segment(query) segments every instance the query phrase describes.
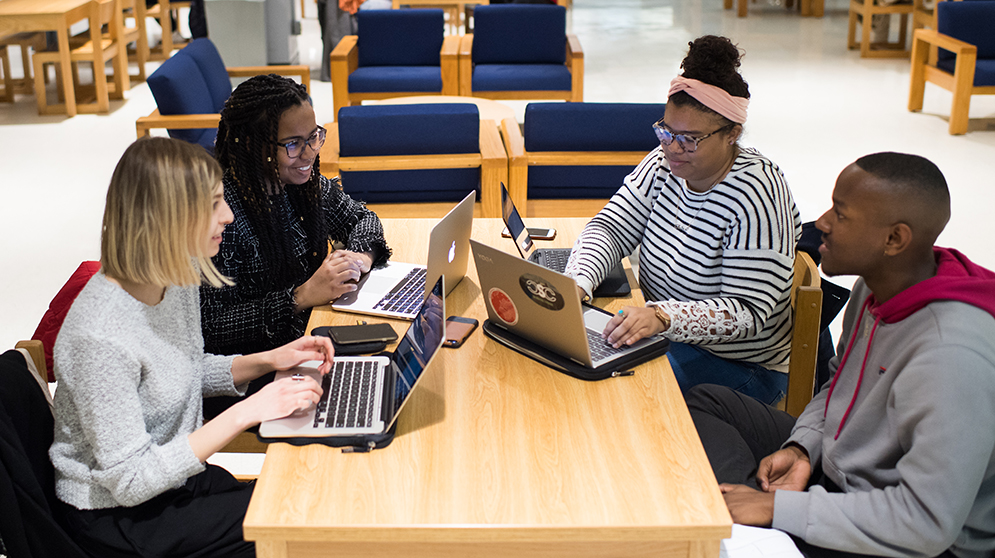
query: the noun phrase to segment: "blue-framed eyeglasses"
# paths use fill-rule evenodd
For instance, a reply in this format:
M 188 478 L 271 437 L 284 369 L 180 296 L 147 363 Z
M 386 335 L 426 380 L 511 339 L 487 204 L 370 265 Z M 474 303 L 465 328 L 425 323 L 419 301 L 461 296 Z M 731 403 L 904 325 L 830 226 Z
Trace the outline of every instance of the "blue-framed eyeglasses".
M 314 133 L 305 140 L 301 138 L 295 138 L 284 143 L 278 142 L 274 142 L 279 146 L 285 148 L 289 157 L 293 159 L 302 155 L 304 150 L 305 145 L 310 146 L 313 151 L 317 152 L 323 146 L 326 136 L 326 129 L 320 126 L 318 126 Z
M 698 137 L 691 136 L 683 134 L 675 134 L 664 124 L 662 118 L 652 125 L 656 135 L 661 144 L 665 146 L 669 146 L 676 140 L 682 149 L 686 152 L 695 152 L 700 142 L 710 137 L 736 125 L 735 123 L 724 126 L 708 134 Z

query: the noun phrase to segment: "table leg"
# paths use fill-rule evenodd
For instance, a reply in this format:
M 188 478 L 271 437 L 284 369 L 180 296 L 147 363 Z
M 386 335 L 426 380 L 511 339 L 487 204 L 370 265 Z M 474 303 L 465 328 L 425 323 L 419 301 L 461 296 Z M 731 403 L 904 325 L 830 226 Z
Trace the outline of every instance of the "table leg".
M 103 49 L 101 45 L 101 32 L 100 9 L 98 2 L 92 2 L 89 19 L 90 37 L 94 45 L 93 52 L 93 76 L 96 100 L 96 111 L 103 113 L 109 112 L 109 97 Z

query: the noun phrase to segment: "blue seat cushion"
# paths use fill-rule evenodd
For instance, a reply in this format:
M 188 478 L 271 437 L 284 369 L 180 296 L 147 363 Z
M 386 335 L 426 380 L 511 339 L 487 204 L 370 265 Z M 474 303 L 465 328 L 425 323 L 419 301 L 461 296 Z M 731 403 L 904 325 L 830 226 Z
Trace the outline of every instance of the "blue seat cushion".
M 363 10 L 357 13 L 358 39 L 357 43 L 359 67 L 378 66 L 439 66 L 445 28 L 443 9 L 419 9 L 417 10 Z
M 551 151 L 642 151 L 647 153 L 659 145 L 651 126 L 663 116 L 666 104 L 652 103 L 530 103 L 525 109 L 524 132 L 525 148 L 528 152 Z
M 348 89 L 350 93 L 387 92 L 441 92 L 442 86 L 441 69 L 437 66 L 371 66 L 358 68 L 348 77 Z
M 440 154 L 479 153 L 479 113 L 475 104 L 456 104 L 376 105 L 343 107 L 337 115 L 341 157 Z
M 232 84 L 224 63 L 217 49 L 208 38 L 200 38 L 192 41 L 175 55 L 182 55 L 191 57 L 197 64 L 207 85 L 214 108 L 211 112 L 220 113 L 232 92 Z
M 165 115 L 208 114 L 217 113 L 214 109 L 209 90 L 199 68 L 193 58 L 185 56 L 174 56 L 167 60 L 154 72 L 148 77 L 147 82 L 156 102 L 160 114 Z M 204 141 L 205 129 L 168 130 L 170 136 L 193 143 L 200 143 Z M 213 132 L 216 136 L 216 129 L 206 129 Z M 213 140 L 210 144 L 213 151 Z
M 995 59 L 991 59 L 983 60 L 979 59 L 976 63 L 973 84 L 974 87 L 987 86 L 995 86 Z M 937 67 L 952 74 L 954 73 L 955 67 L 956 57 L 948 51 L 940 51 L 940 53 L 951 55 L 945 59 L 938 57 L 937 63 Z
M 473 68 L 472 83 L 472 90 L 477 91 L 571 91 L 571 73 L 564 64 L 479 64 Z
M 474 64 L 564 64 L 566 59 L 566 9 L 559 5 L 477 5 L 474 10 L 474 28 L 472 50 L 472 60 Z
M 444 169 L 349 172 L 341 173 L 343 190 L 353 198 L 369 203 L 459 202 L 470 191 L 477 191 L 479 196 L 480 168 L 469 168 L 467 169 Z
M 622 185 L 623 179 L 633 170 L 634 166 L 528 166 L 528 198 L 533 199 L 575 199 L 598 198 L 609 199 Z

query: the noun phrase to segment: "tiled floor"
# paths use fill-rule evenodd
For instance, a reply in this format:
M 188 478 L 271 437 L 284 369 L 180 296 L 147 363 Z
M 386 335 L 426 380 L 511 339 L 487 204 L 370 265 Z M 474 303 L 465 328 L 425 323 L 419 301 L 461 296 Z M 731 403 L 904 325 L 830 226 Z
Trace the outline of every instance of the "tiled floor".
M 742 70 L 751 87 L 753 98 L 744 143 L 758 147 L 784 170 L 805 220 L 813 220 L 828 206 L 833 183 L 840 170 L 861 155 L 888 149 L 930 156 L 946 174 L 953 196 L 953 217 L 940 243 L 960 248 L 980 263 L 995 269 L 995 252 L 985 239 L 995 193 L 995 97 L 975 97 L 972 102 L 972 133 L 956 137 L 947 135 L 950 93 L 928 85 L 924 113 L 907 112 L 908 60 L 863 60 L 845 49 L 846 0 L 828 0 L 825 18 L 807 19 L 763 0 L 750 4 L 750 16 L 742 20 L 721 9 L 721 0 L 576 0 L 569 15 L 572 32 L 578 35 L 585 52 L 585 101 L 663 102 L 669 81 L 677 72 L 689 40 L 707 33 L 728 35 L 746 52 Z M 11 347 L 17 340 L 29 338 L 52 297 L 81 261 L 99 258 L 99 236 L 105 191 L 115 163 L 127 145 L 135 139 L 134 121 L 156 108 L 146 85 L 142 84 L 129 91 L 125 102 L 112 102 L 111 114 L 38 117 L 32 96 L 19 96 L 14 104 L 0 104 L 0 324 L 0 347 Z M 313 0 L 308 0 L 300 49 L 303 60 L 316 69 L 321 52 Z M 319 123 L 332 120 L 331 84 L 313 81 L 313 94 Z M 526 103 L 511 103 L 521 120 Z

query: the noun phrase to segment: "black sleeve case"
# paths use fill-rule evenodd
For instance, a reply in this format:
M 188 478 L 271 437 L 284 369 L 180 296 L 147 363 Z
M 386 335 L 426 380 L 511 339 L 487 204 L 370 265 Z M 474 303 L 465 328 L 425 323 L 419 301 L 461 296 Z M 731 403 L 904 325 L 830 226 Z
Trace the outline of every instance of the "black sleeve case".
M 328 326 L 317 327 L 312 330 L 311 335 L 318 336 L 325 336 L 332 340 L 333 346 L 337 355 L 345 356 L 377 353 L 385 350 L 388 344 L 386 341 L 378 341 L 361 343 L 341 344 L 336 343 L 331 337 L 328 332 Z
M 666 354 L 670 345 L 669 340 L 663 339 L 633 352 L 625 357 L 595 368 L 586 367 L 517 335 L 486 319 L 482 327 L 485 335 L 506 346 L 555 370 L 583 380 L 594 381 L 622 375 L 630 375 L 630 368 Z

